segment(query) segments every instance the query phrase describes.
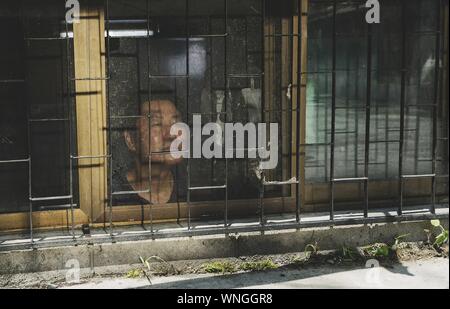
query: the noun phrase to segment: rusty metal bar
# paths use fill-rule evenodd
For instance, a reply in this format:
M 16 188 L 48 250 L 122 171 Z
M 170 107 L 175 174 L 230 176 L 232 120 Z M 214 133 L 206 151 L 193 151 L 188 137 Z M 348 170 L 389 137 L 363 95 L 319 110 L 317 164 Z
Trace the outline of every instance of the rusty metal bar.
M 330 209 L 330 220 L 333 221 L 334 219 L 334 198 L 335 182 L 333 181 L 335 172 L 335 144 L 336 122 L 336 13 L 337 1 L 333 0 L 333 10 L 332 25 L 333 29 L 332 42 L 332 85 L 331 108 L 332 113 L 331 118 L 331 142 L 330 165 L 330 188 L 331 192 Z
M 399 181 L 399 196 L 398 215 L 402 215 L 403 211 L 403 195 L 404 185 L 402 176 L 403 174 L 403 159 L 404 143 L 405 115 L 406 83 L 406 26 L 406 9 L 405 0 L 401 0 L 401 6 L 402 14 L 401 12 L 402 31 L 401 52 L 402 56 L 401 65 L 401 83 L 400 106 L 400 133 L 398 173 Z

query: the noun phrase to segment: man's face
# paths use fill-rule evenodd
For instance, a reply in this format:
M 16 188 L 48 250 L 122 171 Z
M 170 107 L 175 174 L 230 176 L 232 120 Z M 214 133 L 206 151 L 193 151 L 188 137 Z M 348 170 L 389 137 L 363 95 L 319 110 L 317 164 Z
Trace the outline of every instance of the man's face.
M 148 163 L 150 152 L 150 147 L 152 152 L 151 161 L 171 165 L 178 164 L 183 158 L 174 159 L 170 153 L 170 146 L 172 142 L 177 136 L 169 134 L 172 125 L 180 121 L 180 116 L 175 106 L 171 101 L 165 100 L 155 100 L 148 104 L 148 102 L 142 104 L 141 109 L 141 113 L 142 117 L 137 120 L 137 139 L 135 143 L 137 154 L 140 157 L 141 163 Z M 151 121 L 151 126 L 149 131 L 149 118 Z M 165 152 L 162 154 L 158 154 L 158 152 Z M 147 117 L 150 111 L 150 118 Z

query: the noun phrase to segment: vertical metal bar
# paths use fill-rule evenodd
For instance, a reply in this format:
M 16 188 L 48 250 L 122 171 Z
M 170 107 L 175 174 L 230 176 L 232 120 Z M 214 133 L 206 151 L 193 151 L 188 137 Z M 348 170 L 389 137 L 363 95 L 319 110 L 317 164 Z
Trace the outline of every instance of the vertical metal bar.
M 359 117 L 355 117 L 354 126 L 354 140 L 353 147 L 354 151 L 353 153 L 353 157 L 354 167 L 353 165 L 354 173 L 354 177 L 358 177 L 358 149 L 359 145 L 358 141 L 359 131 L 359 124 L 360 120 Z M 358 77 L 355 82 L 355 98 L 359 98 L 359 94 L 358 91 L 360 87 L 360 82 Z M 360 59 L 358 54 L 358 57 L 356 57 L 356 65 L 358 71 L 359 69 Z M 357 115 L 359 111 L 355 109 L 355 115 Z M 348 148 L 348 144 L 346 140 L 346 149 Z M 349 134 L 345 134 L 346 138 Z M 349 109 L 347 109 L 347 113 L 349 112 Z M 346 115 L 347 119 L 349 114 Z M 359 70 L 357 74 L 359 75 Z M 355 106 L 355 102 L 354 105 L 352 106 Z M 348 130 L 348 126 L 347 129 L 345 130 Z
M 262 5 L 261 12 L 261 73 L 262 71 L 261 78 L 261 91 L 262 121 L 264 124 L 265 120 L 264 114 L 265 98 L 265 51 L 265 8 L 266 0 L 261 0 Z M 259 199 L 260 209 L 260 225 L 263 226 L 265 225 L 264 206 L 264 180 L 265 176 L 264 174 L 264 170 L 261 170 L 261 174 L 260 195 Z
M 210 36 L 208 39 L 209 49 L 209 58 L 208 77 L 207 77 L 209 81 L 209 96 L 211 99 L 209 103 L 209 108 L 210 108 L 212 112 L 217 109 L 216 105 L 213 99 L 213 63 L 213 47 L 214 37 Z M 210 172 L 211 180 L 217 179 L 216 178 L 216 172 L 215 167 L 217 163 L 217 159 L 216 158 L 212 158 L 210 166 L 211 171 Z M 214 33 L 211 16 L 207 16 L 208 24 L 208 33 L 206 34 L 210 35 Z M 217 117 L 221 117 L 218 114 Z
M 389 114 L 389 110 L 388 108 L 384 108 L 384 133 L 385 131 L 384 137 L 386 141 L 389 139 L 389 131 L 390 127 Z M 390 145 L 390 143 L 385 143 L 385 149 L 384 153 L 385 163 L 384 161 L 385 167 L 385 178 L 388 178 L 389 170 L 388 157 Z M 389 94 L 389 83 L 386 83 L 386 96 L 383 103 L 388 102 Z M 379 110 L 379 104 L 377 101 L 376 108 L 376 112 L 377 118 L 378 120 Z M 378 139 L 378 126 L 376 130 L 377 134 L 376 138 Z M 376 158 L 378 158 L 378 153 L 376 153 Z
M 364 217 L 368 218 L 369 202 L 369 171 L 370 133 L 371 104 L 371 79 L 372 57 L 372 25 L 368 22 L 367 31 L 367 63 L 366 86 L 366 104 L 365 143 L 364 175 L 367 179 L 364 181 L 365 201 Z
M 439 87 L 440 79 L 439 81 L 440 71 L 440 57 L 441 47 L 440 43 L 441 37 L 441 12 L 442 4 L 441 0 L 436 0 L 437 4 L 436 15 L 436 34 L 435 57 L 434 87 L 434 94 L 433 115 L 432 152 L 432 174 L 436 175 L 437 139 L 437 121 L 438 115 L 439 93 Z M 430 212 L 434 214 L 435 213 L 436 191 L 436 176 L 434 176 L 432 178 L 432 198 Z
M 225 85 L 224 107 L 225 114 L 224 112 L 225 124 L 227 121 L 227 105 L 228 91 L 227 56 L 227 47 L 228 35 L 224 35 L 224 81 Z M 229 225 L 228 222 L 228 160 L 226 156 L 225 157 L 225 204 L 224 223 L 226 229 Z M 224 0 L 224 6 L 225 14 L 224 27 L 225 25 L 224 33 L 228 33 L 228 0 Z M 224 132 L 222 132 L 222 133 L 224 137 Z M 212 56 L 212 51 L 211 54 Z
M 24 82 L 23 84 L 25 88 L 26 108 L 27 118 L 26 116 L 27 132 L 27 139 L 28 161 L 28 188 L 29 194 L 28 198 L 29 208 L 29 228 L 30 242 L 31 248 L 34 248 L 33 222 L 32 214 L 33 212 L 32 191 L 32 167 L 31 144 L 31 130 L 30 125 L 31 111 L 30 104 L 28 104 L 28 93 L 27 88 L 28 72 L 28 68 L 29 67 L 25 66 L 24 79 L 23 77 Z M 20 11 L 22 24 L 25 29 L 25 22 L 24 5 L 23 1 L 20 1 Z M 29 58 L 28 57 L 28 49 L 29 41 L 24 39 L 24 51 L 25 59 Z
M 108 200 L 109 206 L 109 221 L 110 237 L 113 238 L 113 196 L 112 191 L 113 159 L 112 152 L 111 121 L 110 98 L 110 88 L 109 84 L 110 78 L 107 78 L 106 83 L 106 104 L 108 136 L 108 147 L 107 151 L 108 155 L 105 159 L 107 164 L 109 158 L 108 184 L 108 192 L 109 196 Z M 111 78 L 110 69 L 110 38 L 109 31 L 110 27 L 109 4 L 109 0 L 105 0 L 105 5 L 106 33 L 107 38 L 106 47 L 106 68 L 107 72 L 106 76 Z
M 296 119 L 296 147 L 295 151 L 296 155 L 296 188 L 296 222 L 299 223 L 300 221 L 300 211 L 301 191 L 301 187 L 300 180 L 301 171 L 300 168 L 300 140 L 301 136 L 300 127 L 301 127 L 300 122 L 301 95 L 302 79 L 302 18 L 302 0 L 298 0 L 298 6 L 297 41 L 297 86 Z
M 112 210 L 113 204 L 113 200 L 114 196 L 112 193 L 112 183 L 111 181 L 110 184 L 111 188 L 109 191 L 109 200 L 108 198 L 109 206 L 109 225 L 110 237 L 113 237 L 113 208 Z M 111 155 L 109 159 L 109 167 L 110 171 L 109 174 L 109 178 L 110 182 L 112 179 L 113 159 Z
M 187 75 L 186 82 L 186 100 L 187 120 L 189 123 L 189 65 L 189 0 L 185 0 L 185 32 L 186 38 L 185 36 L 186 46 L 186 77 Z M 187 167 L 187 195 L 188 217 L 188 230 L 192 229 L 191 228 L 191 215 L 190 194 L 190 188 L 191 184 L 190 177 L 191 165 L 191 161 L 189 157 Z M 190 140 L 192 135 L 192 130 L 191 129 Z
M 73 187 L 73 175 L 72 142 L 72 119 L 71 88 L 71 83 L 70 60 L 70 45 L 69 30 L 68 23 L 66 18 L 64 18 L 65 23 L 66 39 L 66 61 L 67 69 L 66 67 L 67 77 L 67 109 L 68 107 L 67 115 L 68 123 L 69 153 L 69 189 L 70 201 L 71 223 L 71 233 L 74 240 L 75 240 L 75 231 L 74 214 L 74 210 L 73 206 L 74 204 L 73 194 L 74 190 Z
M 28 168 L 29 188 L 29 215 L 30 235 L 30 240 L 32 248 L 34 247 L 33 232 L 33 219 L 32 214 L 33 210 L 32 195 L 32 179 L 31 181 L 32 174 L 32 170 L 31 166 L 32 162 L 31 153 L 29 149 L 29 163 Z M 31 138 L 30 134 L 28 134 L 28 139 L 32 139 Z M 31 145 L 31 143 L 29 140 L 28 144 Z M 30 129 L 28 129 L 28 132 L 30 133 Z
M 335 155 L 335 137 L 336 115 L 336 7 L 337 5 L 336 0 L 333 0 L 333 12 L 332 23 L 333 27 L 332 42 L 332 88 L 331 113 L 332 111 L 331 120 L 331 141 L 330 164 L 330 183 L 331 189 L 330 212 L 330 220 L 333 221 L 334 219 L 334 197 L 335 185 L 334 181 Z
M 400 125 L 399 148 L 399 168 L 398 172 L 399 182 L 399 196 L 398 215 L 402 215 L 403 203 L 403 191 L 404 187 L 403 172 L 403 160 L 404 138 L 405 114 L 405 94 L 406 72 L 406 14 L 405 10 L 406 10 L 405 0 L 402 0 L 401 5 L 402 36 L 401 49 L 401 83 L 400 106 Z
M 147 203 L 143 203 L 141 200 L 140 204 L 141 214 L 141 225 L 144 230 L 146 230 L 145 225 L 145 207 Z M 141 60 L 140 53 L 140 48 L 139 39 L 135 39 L 135 43 L 136 53 L 134 56 L 136 59 L 136 63 L 139 63 L 140 58 Z M 141 78 L 142 74 L 141 73 L 141 69 L 140 65 L 137 65 L 136 76 L 137 74 L 137 82 L 140 88 L 141 82 Z M 136 103 L 138 107 L 141 105 L 141 98 L 139 94 L 137 97 Z M 141 113 L 139 113 L 139 117 L 136 119 L 141 119 Z M 148 83 L 149 76 L 148 74 L 146 80 Z M 150 189 L 146 191 L 150 194 Z M 146 35 L 147 37 L 148 35 L 148 30 Z M 149 156 L 148 160 L 151 161 Z
M 149 156 L 148 161 L 149 159 L 148 167 L 149 195 L 150 221 L 150 225 L 151 233 L 154 234 L 153 219 L 153 209 L 152 194 L 153 196 L 152 187 L 152 169 L 151 164 L 152 160 L 151 139 L 151 122 L 152 116 L 150 107 L 152 98 L 151 91 L 150 64 L 150 19 L 149 0 L 147 0 L 146 3 L 147 30 L 147 38 L 146 42 L 147 52 L 147 65 L 148 91 L 147 96 L 149 108 L 147 122 L 148 120 L 148 125 L 149 137 L 148 141 L 149 145 Z

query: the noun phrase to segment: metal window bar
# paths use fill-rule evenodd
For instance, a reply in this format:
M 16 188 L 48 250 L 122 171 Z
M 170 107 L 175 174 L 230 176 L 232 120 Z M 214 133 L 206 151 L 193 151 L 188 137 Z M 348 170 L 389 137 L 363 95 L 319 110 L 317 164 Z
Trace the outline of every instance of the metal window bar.
M 366 102 L 364 106 L 352 107 L 352 109 L 360 109 L 365 110 L 365 131 L 364 154 L 364 177 L 357 177 L 335 178 L 335 154 L 336 134 L 348 134 L 352 133 L 357 134 L 357 131 L 336 131 L 336 110 L 341 109 L 347 110 L 350 108 L 347 101 L 347 106 L 336 106 L 336 71 L 336 48 L 337 40 L 336 23 L 337 1 L 333 0 L 333 13 L 332 18 L 333 22 L 332 45 L 332 68 L 331 72 L 332 76 L 332 100 L 331 133 L 331 144 L 330 167 L 330 187 L 331 191 L 330 206 L 330 220 L 334 222 L 335 190 L 336 183 L 353 182 L 364 182 L 364 217 L 367 218 L 369 210 L 369 148 L 371 143 L 370 138 L 371 97 L 371 85 L 372 59 L 372 28 L 370 23 L 367 27 L 367 32 L 365 36 L 367 40 L 367 56 L 366 77 Z M 355 148 L 355 170 L 357 170 L 357 151 Z
M 29 218 L 29 226 L 30 244 L 33 249 L 35 245 L 34 241 L 33 220 L 33 202 L 63 200 L 69 200 L 69 204 L 64 205 L 70 207 L 71 215 L 71 231 L 72 237 L 75 241 L 74 221 L 73 182 L 72 160 L 69 157 L 69 195 L 59 196 L 33 197 L 32 190 L 32 168 L 31 145 L 31 123 L 60 121 L 69 122 L 69 154 L 71 154 L 71 109 L 69 101 L 71 96 L 68 96 L 68 105 L 66 118 L 47 118 L 35 119 L 31 118 L 31 109 L 29 104 L 27 104 L 26 120 L 27 126 L 27 140 L 28 158 L 24 159 L 1 160 L 0 164 L 10 164 L 27 163 L 28 167 L 28 187 Z M 69 78 L 70 74 L 69 43 L 69 39 L 67 39 L 66 57 L 67 61 L 67 92 L 70 93 L 70 85 Z M 27 65 L 25 67 L 24 79 L 19 79 L 1 80 L 0 83 L 20 83 L 27 84 Z M 25 55 L 26 59 L 28 56 L 28 44 L 29 38 L 23 38 Z M 25 25 L 25 17 L 23 3 L 21 3 L 20 10 L 22 25 Z M 66 32 L 68 31 L 67 20 L 65 23 L 66 28 Z
M 336 9 L 337 1 L 333 0 L 332 70 L 328 72 L 332 75 L 332 84 L 331 107 L 332 117 L 331 142 L 306 144 L 301 144 L 299 140 L 300 134 L 300 102 L 301 86 L 297 87 L 297 107 L 289 110 L 297 114 L 297 140 L 296 144 L 297 152 L 296 160 L 297 164 L 296 180 L 280 181 L 265 181 L 262 176 L 260 199 L 261 214 L 260 219 L 260 229 L 264 229 L 265 218 L 263 201 L 264 191 L 264 186 L 275 185 L 296 185 L 296 226 L 300 226 L 300 205 L 299 156 L 298 151 L 301 146 L 331 145 L 330 166 L 330 183 L 331 187 L 330 224 L 334 224 L 334 184 L 341 182 L 364 182 L 365 188 L 365 202 L 364 217 L 368 218 L 368 150 L 369 144 L 385 142 L 396 142 L 400 143 L 399 160 L 399 196 L 400 200 L 398 214 L 402 216 L 403 198 L 403 188 L 404 180 L 416 178 L 432 178 L 432 204 L 430 212 L 435 213 L 436 178 L 445 177 L 449 175 L 436 175 L 437 149 L 437 140 L 444 140 L 448 141 L 448 137 L 437 137 L 437 109 L 439 105 L 438 84 L 440 69 L 436 64 L 434 77 L 435 85 L 434 102 L 430 104 L 405 105 L 406 60 L 405 0 L 402 1 L 402 56 L 401 81 L 401 107 L 400 128 L 386 128 L 390 131 L 396 130 L 400 132 L 400 140 L 370 141 L 370 126 L 371 88 L 370 73 L 374 71 L 371 67 L 371 50 L 372 32 L 369 24 L 367 36 L 368 43 L 366 105 L 366 115 L 364 177 L 334 178 L 335 161 L 335 135 L 341 133 L 336 131 L 336 100 L 336 45 L 337 38 L 336 25 Z M 109 91 L 110 70 L 109 29 L 110 20 L 109 15 L 109 2 L 105 0 L 107 49 L 106 56 L 108 77 L 75 79 L 70 77 L 70 51 L 69 30 L 66 22 L 66 34 L 68 93 L 71 94 L 71 86 L 69 81 L 84 80 L 106 80 L 107 102 L 108 149 L 106 155 L 92 155 L 78 156 L 72 154 L 72 146 L 70 141 L 70 194 L 66 196 L 42 197 L 31 197 L 31 155 L 27 158 L 23 159 L 1 160 L 0 164 L 28 163 L 29 169 L 29 197 L 30 205 L 29 214 L 31 246 L 35 245 L 33 240 L 32 201 L 38 201 L 64 199 L 70 199 L 70 206 L 72 214 L 72 233 L 75 241 L 73 206 L 73 187 L 72 160 L 103 158 L 109 161 L 108 187 L 110 219 L 110 236 L 113 237 L 112 206 L 113 196 L 128 193 L 136 193 L 143 192 L 151 194 L 151 164 L 149 163 L 149 177 L 150 189 L 141 191 L 112 191 L 112 162 L 113 156 L 111 152 L 111 119 L 132 118 L 138 118 L 142 116 L 111 115 Z M 415 130 L 405 128 L 405 112 L 407 108 L 425 105 L 433 107 L 433 120 L 432 173 L 419 175 L 403 175 L 403 158 L 404 136 L 405 132 Z M 189 13 L 189 0 L 186 0 L 186 75 L 148 75 L 148 100 L 151 101 L 151 80 L 157 78 L 186 78 L 188 93 L 189 91 L 189 33 L 188 27 Z M 302 25 L 301 16 L 303 16 L 301 2 L 299 0 L 299 11 L 298 34 L 282 34 L 292 38 L 298 37 L 298 84 L 302 83 L 300 77 L 304 74 L 314 74 L 314 72 L 301 72 L 301 41 Z M 264 76 L 264 59 L 261 60 L 262 74 L 227 74 L 227 53 L 225 53 L 225 89 L 229 88 L 228 78 L 247 78 Z M 226 167 L 225 185 L 200 187 L 190 187 L 190 161 L 188 167 L 188 204 L 190 191 L 209 189 L 227 189 L 228 181 L 228 172 Z M 33 119 L 27 118 L 27 122 L 68 121 L 70 131 L 72 123 L 71 107 L 69 102 L 68 114 L 67 118 L 53 118 Z M 227 7 L 227 0 L 225 0 L 225 34 L 213 35 L 207 37 L 223 37 L 226 51 L 228 34 Z M 442 24 L 438 21 L 436 35 L 436 60 L 441 56 L 440 36 Z M 150 25 L 149 0 L 147 0 L 147 49 L 149 57 Z M 264 39 L 269 36 L 264 34 L 265 13 L 263 3 L 263 10 L 261 14 L 262 38 L 262 53 L 264 54 Z M 228 194 L 225 194 L 225 231 L 227 228 Z M 0 83 L 26 83 L 26 80 L 0 80 Z M 192 232 L 190 227 L 191 213 L 188 205 L 188 233 Z M 152 205 L 150 200 L 151 232 L 153 236 Z M 262 102 L 264 102 L 264 78 L 261 83 L 262 93 Z M 225 90 L 225 108 L 226 110 L 228 92 Z M 189 117 L 189 99 L 187 99 L 187 108 Z M 440 5 L 437 13 L 440 20 Z M 148 61 L 148 72 L 150 72 L 150 61 Z M 31 113 L 28 107 L 27 116 Z M 29 150 L 31 146 L 28 138 Z
M 299 36 L 297 39 L 297 89 L 296 116 L 296 147 L 295 151 L 296 155 L 296 179 L 297 183 L 295 184 L 296 194 L 296 222 L 300 224 L 300 203 L 302 198 L 301 194 L 300 181 L 300 177 L 301 173 L 300 168 L 300 146 L 301 142 L 300 139 L 301 135 L 300 126 L 301 126 L 300 121 L 301 120 L 300 113 L 301 104 L 302 72 L 302 29 L 302 19 L 303 13 L 302 8 L 302 1 L 300 0 L 297 2 L 298 8 L 298 27 L 297 31 Z
M 137 190 L 115 191 L 113 189 L 113 164 L 112 141 L 112 135 L 111 137 L 112 127 L 111 123 L 113 119 L 140 119 L 146 117 L 148 118 L 148 125 L 149 137 L 148 142 L 150 145 L 151 139 L 151 112 L 149 111 L 147 115 L 113 115 L 111 111 L 110 88 L 109 81 L 111 80 L 110 39 L 110 26 L 111 22 L 109 6 L 109 0 L 104 0 L 105 18 L 106 48 L 106 68 L 107 72 L 106 85 L 107 125 L 108 131 L 107 142 L 108 140 L 107 153 L 104 157 L 109 160 L 108 167 L 108 183 L 107 187 L 108 197 L 107 201 L 109 228 L 109 235 L 113 243 L 115 240 L 113 218 L 113 205 L 115 196 L 149 193 L 150 197 L 148 204 L 150 208 L 150 213 L 152 213 L 151 190 L 151 161 L 152 153 L 150 148 L 148 167 L 149 171 L 149 187 L 145 190 Z M 148 39 L 150 35 L 148 0 L 146 1 L 147 24 L 147 29 L 146 33 L 147 39 L 147 46 L 148 58 L 149 54 Z M 148 79 L 149 93 L 148 102 L 150 102 L 150 75 Z M 151 216 L 151 232 L 153 235 L 153 221 Z
M 402 64 L 401 95 L 401 107 L 400 130 L 399 166 L 399 199 L 398 214 L 403 215 L 404 197 L 404 186 L 407 179 L 431 178 L 431 204 L 429 209 L 432 214 L 435 214 L 436 193 L 436 178 L 439 178 L 436 174 L 437 154 L 437 143 L 438 139 L 437 132 L 437 122 L 439 102 L 439 83 L 440 71 L 439 61 L 436 60 L 434 71 L 434 84 L 433 103 L 418 104 L 410 105 L 405 102 L 406 96 L 405 92 L 406 74 L 406 16 L 405 12 L 406 8 L 405 0 L 402 0 L 402 59 Z M 421 107 L 419 106 L 430 107 L 433 109 L 432 124 L 432 171 L 428 174 L 418 174 L 412 175 L 404 174 L 403 167 L 404 134 L 405 130 L 405 110 L 410 107 Z M 441 29 L 442 25 L 441 20 L 441 10 L 443 9 L 441 0 L 436 0 L 437 4 L 436 5 L 436 31 L 434 33 L 436 37 L 435 44 L 435 59 L 440 59 L 441 53 Z
M 9 79 L 5 80 L 0 80 L 0 83 L 24 83 L 27 81 L 23 80 Z
M 225 227 L 228 227 L 228 195 L 227 190 L 228 177 L 227 160 L 225 160 L 225 185 L 220 186 L 190 187 L 190 169 L 191 163 L 189 160 L 187 165 L 188 181 L 187 203 L 188 205 L 188 230 L 191 229 L 190 191 L 205 189 L 225 189 Z M 189 17 L 189 0 L 186 0 L 185 16 L 186 28 L 186 75 L 148 75 L 149 82 L 148 101 L 151 102 L 151 79 L 182 78 L 186 79 L 187 87 L 187 91 L 189 91 L 189 39 L 191 36 L 188 29 Z M 104 78 L 84 78 L 81 80 L 107 80 L 107 97 L 108 113 L 110 112 L 109 93 L 109 88 L 108 81 L 111 75 L 109 71 L 109 21 L 110 23 L 108 4 L 108 0 L 105 0 L 105 7 L 107 19 L 106 26 L 105 25 L 108 43 L 107 58 L 108 77 Z M 139 193 L 151 193 L 151 187 L 147 190 L 138 191 L 123 191 L 113 192 L 109 189 L 110 230 L 110 235 L 113 236 L 112 211 L 112 204 L 113 196 L 117 195 Z M 225 52 L 225 89 L 229 89 L 228 78 L 261 78 L 264 74 L 264 70 L 259 74 L 227 74 L 227 55 Z M 226 33 L 208 35 L 208 37 L 223 37 L 225 41 L 225 51 L 228 34 L 228 17 L 227 0 L 224 0 L 225 22 L 224 20 Z M 147 55 L 149 58 L 150 25 L 149 0 L 147 0 Z M 262 200 L 265 185 L 270 185 L 262 181 L 260 199 L 261 197 L 261 225 L 264 221 L 264 212 Z M 265 21 L 264 4 L 262 4 L 263 10 L 261 14 L 261 31 L 264 38 L 264 25 Z M 111 119 L 130 118 L 137 118 L 142 116 L 113 116 L 109 115 L 108 120 L 109 124 Z M 300 195 L 299 182 L 279 182 L 279 184 L 292 184 L 296 183 L 298 195 Z M 300 37 L 301 31 L 301 15 L 298 23 L 299 31 L 298 35 L 288 35 L 292 37 Z M 112 170 L 112 157 L 111 150 L 108 149 L 109 155 L 104 156 L 110 159 L 110 170 Z M 297 197 L 297 222 L 300 222 L 299 211 L 299 197 Z M 187 95 L 187 114 L 190 115 L 189 110 L 189 95 Z M 151 185 L 151 165 L 149 162 L 149 182 Z M 228 92 L 225 90 L 225 109 L 226 109 Z M 262 69 L 264 66 L 264 60 L 262 57 L 261 63 Z M 110 172 L 109 183 L 112 184 L 112 177 Z M 264 51 L 264 40 L 262 40 L 262 51 Z M 150 61 L 148 61 L 148 72 L 150 72 Z M 153 220 L 151 220 L 151 229 L 153 233 Z M 109 145 L 111 145 L 110 134 L 108 135 Z M 301 40 L 297 40 L 300 47 L 301 45 Z M 262 78 L 262 88 L 264 88 L 264 82 Z M 299 175 L 299 171 L 297 171 L 297 180 Z M 150 151 L 150 156 L 155 153 Z M 299 76 L 301 76 L 301 70 L 299 70 Z M 264 90 L 262 91 L 262 95 L 264 98 Z M 152 219 L 152 207 L 150 213 Z M 300 94 L 300 87 L 297 87 Z M 301 99 L 298 94 L 298 101 Z M 296 111 L 299 112 L 299 106 Z M 149 135 L 149 143 L 151 138 Z M 227 115 L 226 111 L 223 114 Z M 269 184 L 274 185 L 274 182 Z M 299 9 L 301 11 L 301 4 Z M 297 56 L 301 59 L 300 55 Z M 150 202 L 150 208 L 152 203 Z
M 331 91 L 332 95 L 331 100 L 331 141 L 330 164 L 330 188 L 331 192 L 330 211 L 330 220 L 333 221 L 334 219 L 334 190 L 335 185 L 334 181 L 335 157 L 335 142 L 336 120 L 336 70 L 336 7 L 337 5 L 336 0 L 333 0 L 332 15 L 332 25 L 333 29 L 332 38 L 332 80 Z
M 186 16 L 185 14 L 186 30 L 186 54 L 187 92 L 188 90 L 187 99 L 187 110 L 186 112 L 188 120 L 190 115 L 198 114 L 203 115 L 216 115 L 223 114 L 226 122 L 227 120 L 227 113 L 228 91 L 229 87 L 228 78 L 232 75 L 227 73 L 227 50 L 228 28 L 228 0 L 224 0 L 224 26 L 225 34 L 217 34 L 219 35 L 211 34 L 204 37 L 222 37 L 224 40 L 224 90 L 224 105 L 225 111 L 217 113 L 191 113 L 189 109 L 189 38 L 191 37 L 189 31 L 189 0 L 186 0 L 185 4 Z M 191 191 L 212 190 L 224 190 L 224 228 L 227 229 L 229 225 L 228 220 L 228 159 L 224 157 L 225 165 L 225 180 L 223 185 L 211 186 L 191 186 L 191 160 L 189 155 L 187 166 L 187 204 L 188 212 L 187 225 L 188 231 L 191 231 Z M 192 139 L 192 131 L 190 137 Z

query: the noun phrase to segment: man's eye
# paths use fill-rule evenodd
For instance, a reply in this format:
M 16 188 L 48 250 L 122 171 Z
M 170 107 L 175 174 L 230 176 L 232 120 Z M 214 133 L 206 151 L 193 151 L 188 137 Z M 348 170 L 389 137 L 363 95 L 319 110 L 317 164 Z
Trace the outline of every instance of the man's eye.
M 161 126 L 162 122 L 162 120 L 160 119 L 152 119 L 151 124 L 153 126 Z

